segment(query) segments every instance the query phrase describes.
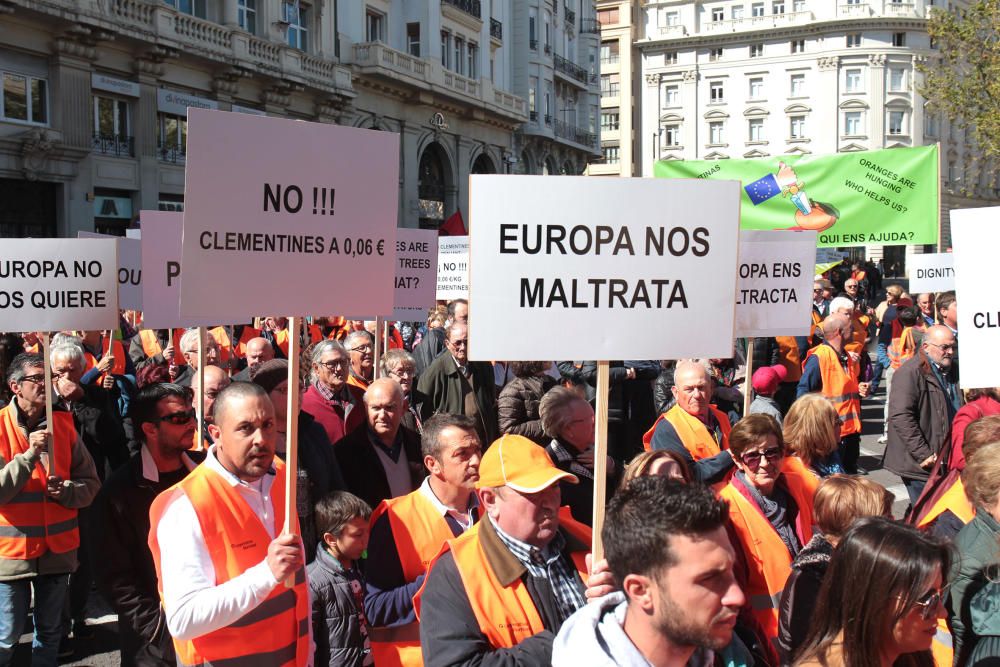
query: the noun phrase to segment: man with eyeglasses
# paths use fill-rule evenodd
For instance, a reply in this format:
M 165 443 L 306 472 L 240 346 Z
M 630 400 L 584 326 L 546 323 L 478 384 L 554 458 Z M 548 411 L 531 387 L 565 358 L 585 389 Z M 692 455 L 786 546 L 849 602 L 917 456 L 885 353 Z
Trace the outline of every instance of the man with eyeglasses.
M 348 353 L 340 342 L 325 339 L 313 348 L 310 381 L 310 385 L 302 396 L 301 409 L 309 414 L 324 428 L 331 443 L 335 444 L 347 434 L 365 422 L 365 412 L 363 404 L 364 391 L 348 384 L 349 366 Z
M 487 362 L 468 361 L 468 326 L 463 323 L 453 323 L 446 329 L 445 344 L 447 352 L 440 355 L 419 378 L 418 388 L 425 397 L 421 409 L 421 419 L 426 419 L 437 412 L 465 415 L 473 419 L 481 442 L 489 443 L 494 441 L 499 433 L 496 408 L 496 390 L 492 365 Z
M 350 354 L 350 373 L 347 382 L 365 392 L 374 378 L 374 339 L 365 329 L 360 331 L 353 331 L 344 339 L 344 346 Z
M 161 610 L 154 562 L 147 542 L 150 526 L 149 509 L 156 496 L 180 481 L 205 457 L 204 452 L 188 451 L 197 428 L 190 390 L 175 384 L 150 384 L 141 390 L 133 402 L 131 415 L 140 449 L 125 466 L 118 469 L 110 476 L 98 495 L 94 508 L 100 557 L 95 559 L 95 574 L 101 592 L 118 614 L 122 666 L 143 665 L 164 667 L 175 665 L 174 648 Z
M 419 433 L 422 432 L 422 422 L 419 411 L 424 397 L 415 387 L 416 373 L 416 361 L 410 353 L 402 349 L 392 349 L 382 356 L 380 363 L 383 376 L 394 379 L 400 386 L 403 392 L 405 404 L 402 425 Z
M 74 427 L 72 415 L 64 411 L 53 411 L 53 424 L 46 423 L 44 361 L 40 355 L 23 353 L 15 357 L 8 368 L 6 380 L 13 399 L 0 413 L 0 552 L 0 665 L 10 664 L 33 597 L 34 639 L 32 645 L 32 665 L 53 667 L 57 664 L 68 575 L 76 569 L 79 545 L 78 510 L 90 504 L 100 485 L 92 459 Z
M 193 376 L 197 374 L 198 369 L 199 329 L 193 328 L 188 330 L 181 336 L 180 347 L 184 361 L 186 365 L 182 366 L 173 381 L 181 386 L 190 387 L 193 381 Z M 218 365 L 219 353 L 220 348 L 216 340 L 206 332 L 205 337 L 205 351 L 204 356 L 206 365 Z
M 962 394 L 958 387 L 954 362 L 956 347 L 956 337 L 946 325 L 935 325 L 925 331 L 920 351 L 896 370 L 889 399 L 888 422 L 888 440 L 884 457 L 884 467 L 902 478 L 912 504 L 916 502 L 928 478 L 930 471 L 943 447 L 949 442 L 952 421 L 962 402 Z

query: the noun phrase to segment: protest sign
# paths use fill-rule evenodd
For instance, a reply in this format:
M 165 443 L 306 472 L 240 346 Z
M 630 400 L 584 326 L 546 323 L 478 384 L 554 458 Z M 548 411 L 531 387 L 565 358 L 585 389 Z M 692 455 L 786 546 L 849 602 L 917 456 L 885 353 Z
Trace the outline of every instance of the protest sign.
M 816 236 L 816 232 L 744 231 L 740 231 L 740 248 L 736 305 L 736 337 L 796 336 L 809 334 Z
M 117 243 L 111 239 L 4 239 L 0 253 L 0 321 L 5 331 L 109 330 L 118 327 Z
M 784 156 L 760 159 L 690 160 L 659 161 L 654 166 L 654 176 L 662 178 L 736 179 L 743 183 L 741 225 L 745 230 L 804 229 L 817 231 L 819 246 L 854 246 L 870 244 L 929 244 L 938 242 L 939 181 L 937 145 L 824 155 Z
M 1000 335 L 1000 294 L 995 287 L 996 246 L 1000 241 L 1000 228 L 996 223 L 1000 216 L 1000 207 L 951 210 L 951 232 L 954 258 L 959 337 L 961 358 L 967 361 L 960 366 L 960 386 L 964 389 L 1000 387 L 1000 364 L 997 360 L 997 342 Z
M 929 253 L 912 255 L 907 258 L 909 285 L 909 292 L 914 294 L 955 290 L 954 257 L 952 253 Z
M 450 236 L 438 238 L 438 260 L 436 298 L 440 300 L 467 299 L 469 295 L 469 236 Z
M 336 125 L 193 108 L 188 109 L 184 228 L 181 260 L 186 271 L 181 286 L 181 312 L 184 316 L 216 318 L 264 310 L 283 315 L 305 315 L 336 312 L 370 312 L 388 316 L 392 311 L 398 188 L 399 135 Z M 349 285 L 351 289 L 331 289 L 331 285 Z
M 394 307 L 393 318 L 402 321 L 422 321 L 426 318 L 428 309 L 434 305 L 436 288 L 438 236 L 437 231 L 406 228 L 397 229 L 396 245 L 396 265 Z
M 684 180 L 475 175 L 471 177 L 470 204 L 472 226 L 470 268 L 470 359 L 479 360 L 619 359 L 625 348 L 636 359 L 671 359 L 691 357 L 723 357 L 732 356 L 738 240 L 739 184 L 732 181 Z M 628 202 L 629 215 L 622 215 L 622 202 Z
M 140 240 L 131 238 L 125 238 L 102 234 L 82 231 L 78 233 L 78 238 L 103 238 L 116 240 L 118 247 L 118 264 L 117 275 L 119 287 L 117 292 L 120 309 L 137 310 L 142 310 L 142 272 Z

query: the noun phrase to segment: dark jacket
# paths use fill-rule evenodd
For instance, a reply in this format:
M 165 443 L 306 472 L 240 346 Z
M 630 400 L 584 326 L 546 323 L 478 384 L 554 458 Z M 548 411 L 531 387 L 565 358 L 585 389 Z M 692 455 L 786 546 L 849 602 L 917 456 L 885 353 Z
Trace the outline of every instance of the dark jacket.
M 675 385 L 674 379 L 675 371 L 675 363 L 671 361 L 669 367 L 661 370 L 653 385 L 653 397 L 655 410 L 657 415 L 665 413 L 672 406 L 675 401 L 672 390 Z
M 308 413 L 300 411 L 299 415 L 298 450 L 299 461 L 297 494 L 296 498 L 301 534 L 306 553 L 307 562 L 311 562 L 315 555 L 316 545 L 320 538 L 316 532 L 314 514 L 316 503 L 331 491 L 345 489 L 346 485 L 325 430 Z
M 561 505 L 569 507 L 572 517 L 579 522 L 592 527 L 593 523 L 593 501 L 594 487 L 593 470 L 576 461 L 578 454 L 573 446 L 563 441 L 556 439 L 547 443 L 546 450 L 556 467 L 575 475 L 578 480 L 577 484 L 565 479 L 559 482 L 561 493 Z M 620 467 L 616 467 L 614 472 L 608 472 L 606 476 L 606 500 L 610 499 L 618 485 Z
M 426 420 L 437 412 L 457 414 L 465 414 L 465 407 L 463 391 L 463 381 L 455 361 L 451 354 L 447 353 L 439 356 L 419 378 L 418 389 L 425 396 L 421 408 L 421 419 Z M 485 448 L 499 436 L 496 408 L 495 381 L 492 366 L 486 362 L 467 362 L 472 373 L 479 416 L 477 420 L 477 431 Z
M 932 455 L 940 452 L 949 442 L 952 417 L 947 396 L 930 366 L 931 361 L 922 350 L 895 371 L 888 403 L 888 439 L 883 461 L 884 467 L 900 477 L 927 480 L 930 471 L 921 468 L 920 463 Z
M 368 423 L 365 422 L 339 441 L 333 449 L 334 453 L 348 491 L 362 499 L 374 509 L 383 500 L 392 497 L 385 471 L 369 437 Z M 415 490 L 427 474 L 422 462 L 420 436 L 401 425 L 399 429 L 403 439 L 403 450 L 408 460 L 412 483 L 407 492 Z
M 559 361 L 556 365 L 564 382 L 573 385 L 574 388 L 581 388 L 584 390 L 587 400 L 593 402 L 596 393 L 595 389 L 597 368 L 596 362 L 590 361 Z
M 128 440 L 109 392 L 100 386 L 82 384 L 83 397 L 69 405 L 78 432 L 93 460 L 99 477 L 102 481 L 114 470 L 123 465 L 129 460 Z
M 428 573 L 420 605 L 420 639 L 425 667 L 512 667 L 516 666 L 537 667 L 550 665 L 553 639 L 562 623 L 554 593 L 546 580 L 535 579 L 504 545 L 489 520 L 484 519 L 480 524 L 478 539 L 490 566 L 501 583 L 511 583 L 518 578 L 522 579 L 546 629 L 524 640 L 511 649 L 494 649 L 481 631 L 451 552 L 446 552 L 436 561 Z M 567 542 L 562 556 L 568 563 L 572 551 L 589 551 L 591 545 L 584 545 L 569 534 L 564 533 Z
M 984 509 L 978 507 L 976 517 L 958 533 L 954 543 L 956 555 L 948 579 L 950 586 L 947 601 L 949 625 L 951 629 L 956 665 L 963 665 L 978 639 L 974 630 L 973 607 L 972 602 L 977 593 L 990 585 L 990 579 L 997 580 L 1000 561 L 998 546 L 1000 539 L 1000 524 Z
M 549 443 L 543 431 L 539 411 L 540 400 L 547 391 L 558 384 L 557 380 L 548 374 L 529 377 L 516 377 L 502 389 L 497 404 L 499 431 L 504 434 L 516 434 L 524 436 L 543 446 Z
M 833 552 L 833 547 L 818 531 L 806 546 L 797 555 L 792 564 L 790 573 L 781 596 L 779 615 L 779 628 L 776 642 L 782 665 L 791 664 L 794 653 L 799 649 L 807 635 L 819 590 Z
M 364 597 L 366 587 L 363 576 L 356 566 L 346 571 L 341 563 L 320 546 L 316 553 L 316 559 L 307 566 L 308 583 L 311 594 L 313 633 L 316 649 L 314 667 L 362 667 L 371 650 L 368 641 L 368 625 L 365 619 L 363 606 L 358 604 Z
M 167 667 L 175 664 L 173 645 L 160 604 L 154 563 L 148 544 L 150 526 L 149 509 L 156 496 L 169 486 L 162 480 L 154 483 L 143 476 L 141 455 L 137 453 L 125 464 L 108 477 L 94 503 L 92 519 L 94 530 L 92 561 L 97 585 L 106 600 L 110 602 L 118 615 L 123 666 L 135 665 Z M 187 452 L 193 462 L 204 460 L 204 452 Z
M 416 364 L 415 368 L 418 378 L 435 361 L 442 352 L 446 349 L 444 345 L 445 331 L 444 327 L 440 327 L 428 330 L 419 343 L 413 348 L 412 353 Z

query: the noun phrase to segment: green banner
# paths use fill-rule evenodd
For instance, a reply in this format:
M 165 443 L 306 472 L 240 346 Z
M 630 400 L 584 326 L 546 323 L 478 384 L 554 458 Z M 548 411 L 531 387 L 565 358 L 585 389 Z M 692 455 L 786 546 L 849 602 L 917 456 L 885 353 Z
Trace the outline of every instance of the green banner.
M 938 240 L 939 201 L 938 152 L 936 145 L 823 155 L 787 156 L 758 159 L 689 160 L 658 161 L 654 166 L 654 176 L 660 178 L 709 178 L 741 181 L 744 187 L 741 202 L 741 228 L 756 230 L 806 229 L 818 231 L 818 246 L 834 247 L 867 245 L 936 244 Z

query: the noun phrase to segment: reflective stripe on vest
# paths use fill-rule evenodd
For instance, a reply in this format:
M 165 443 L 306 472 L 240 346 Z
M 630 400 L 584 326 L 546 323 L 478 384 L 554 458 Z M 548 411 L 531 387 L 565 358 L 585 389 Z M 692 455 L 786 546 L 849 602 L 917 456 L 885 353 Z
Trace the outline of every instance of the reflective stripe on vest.
M 769 639 L 773 640 L 778 635 L 778 609 L 782 592 L 791 568 L 792 556 L 777 532 L 762 514 L 759 508 L 730 483 L 719 494 L 720 498 L 727 501 L 730 523 L 738 537 L 748 568 L 747 594 L 753 608 L 754 615 Z M 796 532 L 803 545 L 811 539 L 813 519 L 812 511 L 814 494 L 809 491 L 809 480 L 800 474 L 793 461 L 790 465 L 783 460 L 781 468 L 786 487 L 798 507 Z
M 837 412 L 840 423 L 840 438 L 861 432 L 861 412 L 857 378 L 861 370 L 857 361 L 849 356 L 848 367 L 849 373 L 844 371 L 837 353 L 828 344 L 821 344 L 810 350 L 806 356 L 806 363 L 811 355 L 818 357 L 822 382 L 821 393 L 832 402 Z
M 305 664 L 309 650 L 310 611 L 304 568 L 295 573 L 293 589 L 278 584 L 261 603 L 228 626 L 189 640 L 173 639 L 179 664 L 190 666 L 200 665 L 289 667 Z M 235 578 L 265 558 L 271 539 L 260 520 L 235 489 L 214 470 L 202 465 L 196 468 L 183 480 L 157 497 L 150 509 L 151 526 L 149 542 L 159 580 L 162 587 L 161 554 L 157 539 L 157 527 L 162 514 L 176 495 L 183 493 L 191 503 L 198 518 L 206 549 L 212 560 L 217 586 Z M 284 524 L 285 484 L 284 463 L 275 458 L 276 476 L 270 492 L 276 527 Z
M 968 525 L 976 515 L 975 507 L 969 501 L 965 492 L 963 480 L 959 476 L 945 493 L 941 495 L 938 499 L 917 525 L 918 528 L 923 528 L 929 525 L 945 511 L 951 511 L 963 524 Z
M 714 436 L 698 418 L 691 415 L 676 404 L 666 412 L 660 415 L 649 430 L 643 435 L 643 443 L 647 452 L 651 449 L 651 444 L 656 428 L 662 419 L 670 422 L 682 443 L 695 461 L 714 456 L 729 448 L 728 439 L 731 428 L 728 417 L 713 405 L 709 406 L 719 426 L 722 436 L 722 443 L 717 443 Z
M 15 560 L 27 560 L 37 558 L 48 551 L 55 553 L 65 553 L 79 548 L 79 536 L 77 510 L 65 507 L 46 496 L 47 474 L 55 475 L 67 479 L 71 479 L 72 449 L 77 439 L 72 415 L 65 412 L 54 412 L 53 417 L 54 444 L 49 451 L 51 473 L 46 473 L 40 463 L 35 465 L 29 478 L 13 498 L 0 506 L 0 557 Z M 0 411 L 0 454 L 5 462 L 28 450 L 28 440 L 18 425 L 13 401 Z

